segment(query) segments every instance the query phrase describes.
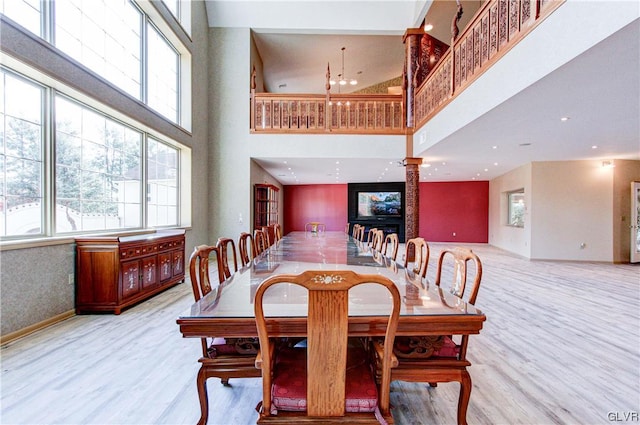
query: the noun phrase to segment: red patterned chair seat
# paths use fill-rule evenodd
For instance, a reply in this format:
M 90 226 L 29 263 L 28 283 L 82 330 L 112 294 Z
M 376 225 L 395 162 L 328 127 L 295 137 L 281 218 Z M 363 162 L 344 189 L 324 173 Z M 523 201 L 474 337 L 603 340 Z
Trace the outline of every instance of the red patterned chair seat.
M 306 380 L 307 374 L 306 368 L 307 358 L 305 348 L 292 348 L 280 351 L 275 363 L 272 394 L 273 409 L 289 411 L 305 411 L 307 407 L 307 384 Z M 378 392 L 374 379 L 366 361 L 367 355 L 363 347 L 350 347 L 347 356 L 346 389 L 346 411 L 351 413 L 358 412 L 374 412 L 377 406 Z
M 257 338 L 235 338 L 231 339 L 219 338 L 214 338 L 208 349 L 208 358 L 215 358 L 219 356 L 227 356 L 231 355 L 236 356 L 241 355 L 254 356 L 258 353 L 259 343 Z
M 460 353 L 460 346 L 455 343 L 450 336 L 441 336 L 437 337 L 396 337 L 394 344 L 394 353 L 399 358 L 458 358 Z

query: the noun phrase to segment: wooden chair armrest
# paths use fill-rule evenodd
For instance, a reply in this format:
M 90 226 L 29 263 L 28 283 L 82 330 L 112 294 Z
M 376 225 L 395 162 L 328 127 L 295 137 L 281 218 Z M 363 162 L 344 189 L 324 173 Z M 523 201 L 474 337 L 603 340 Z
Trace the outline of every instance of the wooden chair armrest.
M 261 348 L 256 355 L 255 362 L 255 367 L 258 369 L 262 369 L 262 364 L 263 360 L 262 355 L 262 346 Z M 270 356 L 273 361 L 275 350 L 275 343 L 272 341 L 270 341 L 269 348 Z
M 382 344 L 377 340 L 373 340 L 372 343 L 373 348 L 376 356 L 378 360 L 382 359 L 384 355 L 384 348 Z M 396 355 L 392 353 L 391 358 L 390 367 L 393 368 L 397 367 L 399 363 Z

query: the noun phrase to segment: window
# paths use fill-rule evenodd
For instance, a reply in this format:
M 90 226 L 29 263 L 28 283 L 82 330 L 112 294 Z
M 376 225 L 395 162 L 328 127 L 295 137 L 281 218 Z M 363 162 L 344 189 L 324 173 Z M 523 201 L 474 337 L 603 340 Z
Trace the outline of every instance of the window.
M 142 133 L 128 127 L 84 106 L 58 95 L 55 103 L 56 121 L 56 191 L 56 233 L 131 228 L 141 228 L 141 207 L 140 190 L 142 179 Z
M 46 40 L 117 88 L 143 102 L 172 122 L 180 125 L 189 130 L 191 123 L 190 95 L 191 81 L 191 56 L 183 38 L 176 36 L 176 30 L 185 23 L 165 22 L 148 1 L 116 0 L 62 0 L 56 1 L 30 0 L 0 0 L 0 11 L 30 31 Z M 174 0 L 167 2 L 169 10 L 178 18 L 190 17 L 190 3 Z
M 508 203 L 508 225 L 518 227 L 524 227 L 525 202 L 524 195 L 524 190 L 523 189 L 507 193 Z
M 141 99 L 141 80 L 142 68 L 141 41 L 142 13 L 127 0 L 67 0 L 55 2 L 55 46 L 63 51 L 135 98 Z
M 154 109 L 172 121 L 177 122 L 178 116 L 178 73 L 179 55 L 152 24 L 147 24 L 148 47 L 147 54 L 148 61 L 147 72 L 147 104 Z
M 190 211 L 188 206 L 181 208 L 182 203 L 190 203 L 188 174 L 190 159 L 190 150 L 169 140 L 164 140 L 141 129 L 133 122 L 125 123 L 104 111 L 80 102 L 52 88 L 34 82 L 6 68 L 0 68 L 0 239 L 24 239 L 28 237 L 64 235 L 92 231 L 107 231 L 188 225 Z M 180 190 L 181 181 L 185 188 Z
M 43 139 L 44 131 L 43 108 L 44 88 L 3 70 L 1 71 L 0 98 L 0 169 L 0 237 L 8 236 L 39 235 L 44 233 L 43 207 L 44 181 Z
M 37 0 L 0 0 L 0 12 L 4 14 L 30 31 L 38 36 L 42 37 L 42 6 L 44 2 Z
M 148 141 L 147 158 L 147 187 L 148 227 L 154 227 L 171 225 L 175 225 L 179 222 L 177 217 L 178 209 L 178 150 L 160 142 L 150 137 Z

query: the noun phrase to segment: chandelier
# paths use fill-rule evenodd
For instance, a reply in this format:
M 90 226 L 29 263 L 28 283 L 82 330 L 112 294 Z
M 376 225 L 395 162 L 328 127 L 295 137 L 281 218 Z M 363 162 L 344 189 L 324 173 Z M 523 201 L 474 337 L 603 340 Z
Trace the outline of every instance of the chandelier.
M 338 75 L 338 80 L 333 79 L 329 80 L 331 85 L 335 85 L 337 84 L 341 86 L 349 84 L 352 85 L 357 85 L 357 82 L 358 83 L 356 79 L 348 79 L 345 77 L 344 68 L 344 55 L 346 48 L 347 47 L 343 47 L 341 48 L 342 54 L 342 65 L 341 74 Z

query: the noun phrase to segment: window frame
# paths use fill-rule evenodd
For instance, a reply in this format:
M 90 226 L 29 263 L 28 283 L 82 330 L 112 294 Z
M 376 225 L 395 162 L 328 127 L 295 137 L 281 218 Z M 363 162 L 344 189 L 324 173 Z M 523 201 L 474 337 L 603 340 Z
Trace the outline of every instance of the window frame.
M 42 229 L 41 233 L 30 235 L 0 236 L 0 247 L 6 245 L 29 246 L 42 245 L 37 241 L 68 240 L 79 234 L 126 234 L 143 232 L 151 229 L 162 228 L 190 227 L 190 184 L 191 148 L 177 141 L 172 140 L 139 122 L 133 117 L 124 115 L 93 99 L 79 94 L 70 88 L 66 88 L 60 83 L 53 85 L 44 78 L 40 79 L 4 64 L 0 64 L 1 70 L 44 89 L 44 97 L 42 114 L 44 122 L 42 131 L 43 145 L 43 188 L 42 213 L 41 211 Z M 92 230 L 81 230 L 74 232 L 56 232 L 56 211 L 55 190 L 56 179 L 55 148 L 56 141 L 55 116 L 55 98 L 59 95 L 84 108 L 92 110 L 108 119 L 142 134 L 141 143 L 141 162 L 142 172 L 140 184 L 140 226 L 136 227 Z M 148 179 L 146 168 L 148 151 L 148 142 L 150 138 L 157 142 L 177 150 L 176 203 L 177 201 L 176 222 L 171 224 L 164 224 L 151 227 L 148 224 L 145 190 Z
M 525 192 L 524 188 L 506 192 L 507 210 L 507 226 L 518 228 L 524 228 L 526 223 L 525 219 L 526 207 L 525 196 Z M 522 209 L 520 213 L 514 209 L 514 204 L 522 204 Z M 521 220 L 517 220 L 516 214 L 521 214 Z M 513 199 L 516 197 L 520 198 L 516 200 Z

